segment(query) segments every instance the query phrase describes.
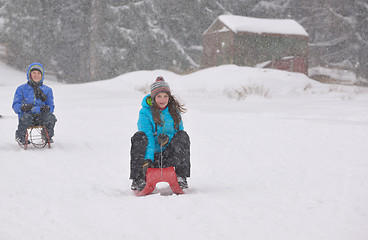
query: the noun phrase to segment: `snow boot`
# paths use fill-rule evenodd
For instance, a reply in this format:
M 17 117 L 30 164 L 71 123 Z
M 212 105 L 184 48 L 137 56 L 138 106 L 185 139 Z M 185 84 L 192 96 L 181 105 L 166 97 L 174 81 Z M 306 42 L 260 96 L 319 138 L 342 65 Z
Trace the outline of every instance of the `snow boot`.
M 136 190 L 141 191 L 145 188 L 146 182 L 144 179 L 133 179 L 131 187 L 131 190 Z
M 178 183 L 181 189 L 187 189 L 188 187 L 188 185 L 186 177 L 181 177 L 179 176 L 177 177 Z
M 24 144 L 25 146 L 26 141 L 24 137 L 23 138 L 21 137 L 16 137 L 16 142 L 17 140 L 18 144 L 23 146 Z M 32 143 L 28 140 L 27 139 L 27 144 L 28 144 Z

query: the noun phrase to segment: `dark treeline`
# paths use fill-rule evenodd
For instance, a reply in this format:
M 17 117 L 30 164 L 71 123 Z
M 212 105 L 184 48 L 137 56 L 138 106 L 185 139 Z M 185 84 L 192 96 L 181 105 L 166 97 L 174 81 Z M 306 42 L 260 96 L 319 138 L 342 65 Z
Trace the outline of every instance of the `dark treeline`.
M 6 43 L 10 51 L 9 64 L 23 70 L 32 62 L 37 61 L 43 63 L 46 69 L 57 76 L 59 80 L 71 83 L 92 81 L 111 78 L 124 73 L 138 70 L 165 69 L 177 72 L 188 72 L 199 68 L 202 48 L 202 34 L 220 14 L 232 14 L 265 18 L 294 18 L 310 33 L 310 66 L 325 66 L 345 68 L 356 72 L 361 76 L 367 78 L 368 74 L 367 62 L 368 38 L 368 10 L 363 0 L 308 0 L 201 0 L 183 1 L 161 0 L 140 1 L 134 0 L 31 0 L 0 0 L 0 11 L 1 25 L 0 42 Z

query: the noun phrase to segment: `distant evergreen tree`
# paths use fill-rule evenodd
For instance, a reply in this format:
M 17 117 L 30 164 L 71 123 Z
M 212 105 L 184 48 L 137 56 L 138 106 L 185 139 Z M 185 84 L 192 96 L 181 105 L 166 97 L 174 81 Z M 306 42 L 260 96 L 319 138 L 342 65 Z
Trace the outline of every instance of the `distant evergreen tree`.
M 91 10 L 92 4 L 90 0 L 83 0 L 79 1 L 69 0 L 62 0 L 63 4 L 59 11 L 58 20 L 59 21 L 58 28 L 58 39 L 57 44 L 54 49 L 57 65 L 58 63 L 58 77 L 62 80 L 71 83 L 82 82 L 86 82 L 90 81 L 90 39 L 91 37 L 90 32 Z
M 103 10 L 102 31 L 101 35 L 100 50 L 104 54 L 101 64 L 107 75 L 104 77 L 112 77 L 127 72 L 145 69 L 166 69 L 180 72 L 187 71 L 198 68 L 200 63 L 202 39 L 201 37 L 203 33 L 217 16 L 225 12 L 224 8 L 214 0 L 192 1 L 176 1 L 174 5 L 171 0 L 137 1 L 124 1 L 108 0 Z M 197 22 L 196 19 L 202 19 Z
M 2 9 L 1 8 L 0 16 L 5 19 L 2 34 L 3 39 L 8 43 L 10 55 L 9 63 L 23 70 L 32 62 L 38 61 L 44 64 L 46 71 L 55 73 L 61 81 L 72 82 L 82 82 L 89 81 L 90 75 L 89 66 L 90 22 L 91 1 L 85 0 L 76 2 L 72 0 L 35 0 L 30 4 L 24 4 L 24 0 L 6 0 Z
M 22 0 L 10 0 L 4 1 L 4 5 L 1 10 L 1 17 L 5 19 L 5 22 L 2 31 L 2 37 L 8 45 L 10 51 L 9 63 L 22 69 L 32 61 L 40 61 L 44 60 L 40 50 L 44 41 L 43 37 L 44 31 L 43 32 L 42 12 L 41 3 L 37 1 L 30 5 L 26 5 Z

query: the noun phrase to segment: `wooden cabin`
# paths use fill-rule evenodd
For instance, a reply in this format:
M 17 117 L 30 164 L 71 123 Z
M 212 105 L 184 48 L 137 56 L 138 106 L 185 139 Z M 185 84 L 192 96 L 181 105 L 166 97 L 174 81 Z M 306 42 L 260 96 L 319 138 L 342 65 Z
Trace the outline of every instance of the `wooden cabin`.
M 243 66 L 272 68 L 307 74 L 308 70 L 308 48 L 309 36 L 303 27 L 295 21 L 290 19 L 263 19 L 229 15 L 220 15 L 203 34 L 203 49 L 201 63 L 201 67 L 204 68 L 228 64 L 233 64 Z

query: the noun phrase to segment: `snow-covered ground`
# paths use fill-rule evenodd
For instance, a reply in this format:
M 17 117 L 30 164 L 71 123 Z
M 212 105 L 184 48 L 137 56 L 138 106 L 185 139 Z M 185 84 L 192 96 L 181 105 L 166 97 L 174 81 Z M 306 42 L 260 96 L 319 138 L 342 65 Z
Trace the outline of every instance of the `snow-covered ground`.
M 368 234 L 368 89 L 351 86 L 324 85 L 297 73 L 232 66 L 223 66 L 204 70 L 183 76 L 160 70 L 128 73 L 114 79 L 85 84 L 67 85 L 45 80 L 46 85 L 53 87 L 58 121 L 55 130 L 55 142 L 50 149 L 21 149 L 13 139 L 18 119 L 11 106 L 16 86 L 26 82 L 25 72 L 15 71 L 1 63 L 0 96 L 0 170 L 0 240 L 51 240 L 194 239 L 301 240 L 367 240 Z M 142 97 L 157 75 L 162 75 L 170 85 L 173 93 L 185 103 L 188 110 L 183 116 L 185 129 L 191 137 L 192 177 L 188 180 L 190 188 L 185 195 L 172 195 L 167 184 L 161 182 L 154 194 L 138 198 L 130 191 L 129 168 L 130 137 L 137 131 L 136 123 Z

